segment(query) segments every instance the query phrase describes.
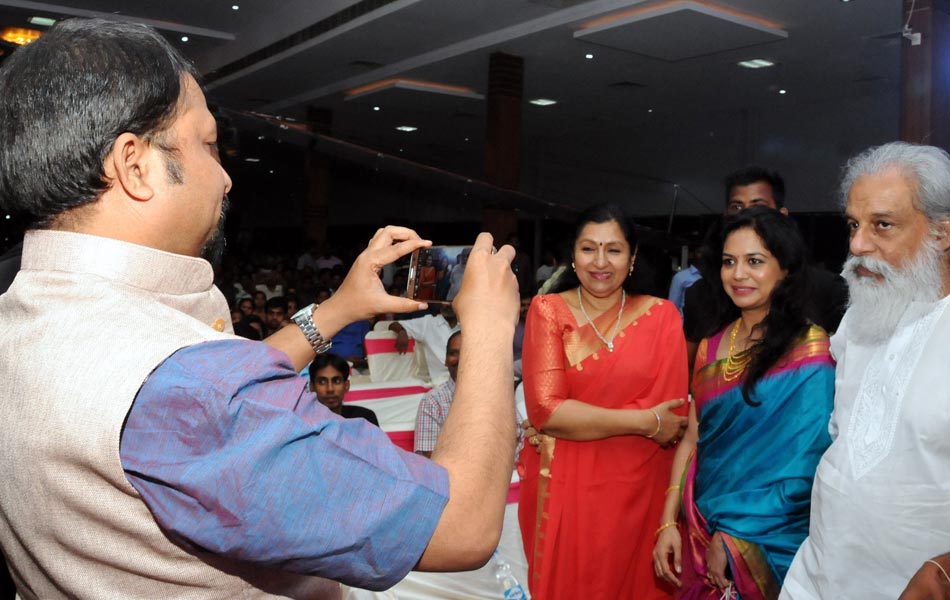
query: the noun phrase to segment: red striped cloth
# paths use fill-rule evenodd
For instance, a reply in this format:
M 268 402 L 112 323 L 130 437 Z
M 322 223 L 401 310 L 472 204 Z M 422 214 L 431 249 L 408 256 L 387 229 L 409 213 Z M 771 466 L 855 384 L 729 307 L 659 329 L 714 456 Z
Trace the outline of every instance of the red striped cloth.
M 396 338 L 384 338 L 380 339 L 365 339 L 364 342 L 367 354 L 396 353 Z M 407 352 L 412 353 L 415 348 L 415 340 L 410 337 Z

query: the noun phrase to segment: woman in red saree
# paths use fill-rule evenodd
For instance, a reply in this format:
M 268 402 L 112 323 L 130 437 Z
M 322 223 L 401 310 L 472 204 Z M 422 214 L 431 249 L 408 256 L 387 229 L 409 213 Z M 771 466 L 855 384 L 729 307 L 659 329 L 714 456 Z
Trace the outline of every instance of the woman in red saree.
M 635 232 L 618 206 L 600 205 L 583 213 L 576 229 L 573 269 L 555 285 L 556 293 L 536 297 L 528 313 L 524 343 L 523 366 L 527 413 L 538 434 L 530 436 L 518 464 L 522 479 L 519 517 L 529 569 L 529 589 L 535 600 L 580 599 L 669 599 L 671 588 L 655 576 L 650 564 L 655 521 L 660 517 L 674 446 L 685 428 L 683 401 L 687 392 L 686 352 L 679 313 L 667 300 L 627 293 L 635 259 Z

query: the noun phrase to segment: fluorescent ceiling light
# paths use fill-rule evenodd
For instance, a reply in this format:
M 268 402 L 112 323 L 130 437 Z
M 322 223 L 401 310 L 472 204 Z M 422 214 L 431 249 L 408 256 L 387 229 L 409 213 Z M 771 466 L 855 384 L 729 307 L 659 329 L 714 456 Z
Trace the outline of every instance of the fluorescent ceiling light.
M 541 98 L 533 99 L 528 101 L 532 104 L 539 106 L 548 106 L 552 105 L 557 104 L 557 101 L 549 99 Z
M 246 159 L 245 157 L 245 161 L 251 163 L 258 163 L 260 162 L 260 158 L 251 157 L 247 157 Z
M 50 27 L 56 23 L 56 19 L 44 17 L 33 16 L 28 20 L 31 24 L 39 26 Z
M 775 63 L 766 59 L 755 58 L 757 59 L 744 60 L 737 63 L 739 66 L 751 69 L 755 69 L 771 67 L 775 65 Z
M 405 125 L 401 125 L 396 127 L 397 130 L 405 132 L 413 132 L 417 130 L 417 127 Z

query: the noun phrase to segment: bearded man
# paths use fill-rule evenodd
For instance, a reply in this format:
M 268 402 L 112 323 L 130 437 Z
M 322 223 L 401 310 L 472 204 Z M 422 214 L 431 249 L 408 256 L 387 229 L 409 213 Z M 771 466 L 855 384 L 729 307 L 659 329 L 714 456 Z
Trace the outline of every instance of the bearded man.
M 950 388 L 947 384 L 947 342 L 950 330 L 950 156 L 939 148 L 892 142 L 861 153 L 846 164 L 842 187 L 850 236 L 850 256 L 842 270 L 850 291 L 850 306 L 831 344 L 837 362 L 835 406 L 829 427 L 834 442 L 819 463 L 814 484 L 809 536 L 800 548 L 789 571 L 780 598 L 790 600 L 845 598 L 864 600 L 950 598 L 950 435 Z

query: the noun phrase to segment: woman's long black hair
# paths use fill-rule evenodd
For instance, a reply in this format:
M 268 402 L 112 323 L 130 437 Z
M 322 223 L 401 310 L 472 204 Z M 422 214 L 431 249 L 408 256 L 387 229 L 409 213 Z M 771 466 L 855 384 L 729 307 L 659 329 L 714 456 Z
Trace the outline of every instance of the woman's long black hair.
M 581 213 L 575 222 L 575 227 L 569 250 L 572 254 L 579 237 L 585 226 L 592 223 L 604 223 L 612 221 L 616 222 L 629 245 L 632 254 L 637 247 L 637 236 L 634 223 L 620 206 L 610 203 L 605 203 L 590 207 Z M 547 293 L 557 293 L 580 286 L 580 282 L 573 268 L 564 268 Z M 622 286 L 629 296 L 635 293 L 634 278 L 628 276 Z
M 775 257 L 787 275 L 773 288 L 769 311 L 764 320 L 753 328 L 753 336 L 760 337 L 752 348 L 753 355 L 742 388 L 743 399 L 753 407 L 762 403 L 753 399 L 755 385 L 783 356 L 808 323 L 805 313 L 805 305 L 809 290 L 805 243 L 794 220 L 773 209 L 765 207 L 753 207 L 726 218 L 717 238 L 717 246 L 705 257 L 708 262 L 704 271 L 710 273 L 714 260 L 721 270 L 724 244 L 730 234 L 741 229 L 752 229 L 759 237 L 768 251 Z M 740 312 L 727 295 L 720 277 L 716 277 L 719 282 L 716 286 L 720 309 L 716 332 L 740 317 Z

